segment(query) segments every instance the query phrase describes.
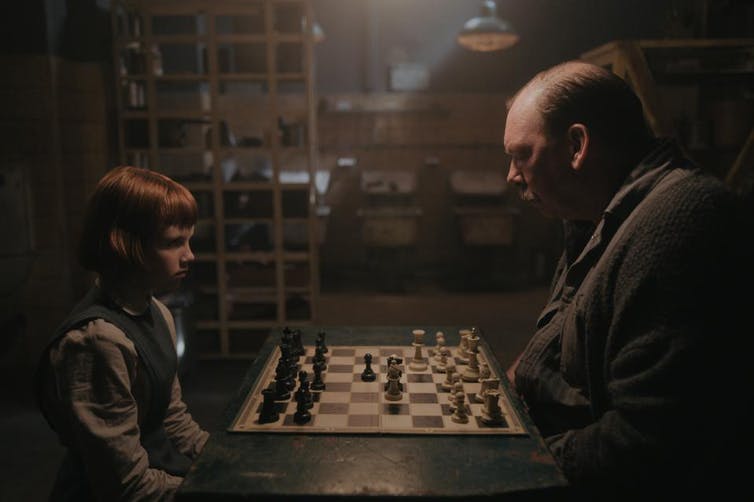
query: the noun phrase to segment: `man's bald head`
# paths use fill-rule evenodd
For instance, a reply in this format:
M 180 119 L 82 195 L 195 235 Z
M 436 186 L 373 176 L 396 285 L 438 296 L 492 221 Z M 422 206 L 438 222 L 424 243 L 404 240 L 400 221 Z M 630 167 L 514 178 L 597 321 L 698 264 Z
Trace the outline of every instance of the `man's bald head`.
M 609 148 L 619 153 L 643 152 L 652 138 L 652 134 L 647 124 L 640 100 L 625 81 L 613 73 L 599 66 L 579 61 L 568 61 L 541 72 L 534 77 L 522 88 L 514 99 L 512 106 L 520 99 L 526 100 L 538 110 L 544 120 L 547 133 L 551 136 L 563 134 L 571 124 L 578 123 L 586 125 L 593 137 Z

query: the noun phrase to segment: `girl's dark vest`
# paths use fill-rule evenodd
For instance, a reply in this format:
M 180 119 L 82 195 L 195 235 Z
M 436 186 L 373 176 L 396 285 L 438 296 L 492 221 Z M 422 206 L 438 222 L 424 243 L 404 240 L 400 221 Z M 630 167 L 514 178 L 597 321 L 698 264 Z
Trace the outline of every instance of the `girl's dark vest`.
M 171 391 L 177 368 L 177 357 L 167 323 L 153 299 L 148 311 L 138 316 L 129 315 L 111 301 L 100 288 L 94 287 L 74 308 L 68 317 L 58 328 L 43 352 L 35 377 L 35 388 L 41 411 L 52 428 L 57 429 L 54 420 L 46 412 L 43 405 L 42 395 L 51 378 L 50 371 L 49 351 L 71 330 L 82 326 L 93 319 L 103 319 L 119 328 L 135 346 L 151 392 L 146 415 L 140 423 L 140 442 L 148 454 L 150 468 L 160 469 L 177 476 L 184 476 L 191 465 L 191 460 L 176 450 L 166 432 L 163 424 L 171 396 Z M 66 445 L 69 449 L 60 468 L 51 499 L 60 500 L 93 500 L 84 465 L 75 445 Z

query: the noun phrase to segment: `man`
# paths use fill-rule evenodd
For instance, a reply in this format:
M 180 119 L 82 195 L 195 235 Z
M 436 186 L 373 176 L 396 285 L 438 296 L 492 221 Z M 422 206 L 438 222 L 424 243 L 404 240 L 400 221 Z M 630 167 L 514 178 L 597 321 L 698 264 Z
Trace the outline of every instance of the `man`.
M 519 187 L 522 198 L 537 207 L 544 215 L 564 219 L 565 247 L 553 279 L 551 295 L 536 324 L 536 332 L 507 374 L 568 480 L 576 489 L 603 500 L 647 498 L 710 488 L 721 493 L 737 477 L 724 462 L 737 440 L 752 381 L 743 357 L 750 355 L 751 326 L 743 326 L 743 294 L 734 288 L 750 276 L 741 269 L 747 252 L 739 238 L 742 212 L 734 195 L 717 179 L 693 165 L 670 140 L 655 140 L 647 127 L 640 101 L 623 80 L 601 67 L 575 61 L 559 65 L 535 76 L 512 100 L 506 123 L 504 143 L 511 160 L 507 181 Z

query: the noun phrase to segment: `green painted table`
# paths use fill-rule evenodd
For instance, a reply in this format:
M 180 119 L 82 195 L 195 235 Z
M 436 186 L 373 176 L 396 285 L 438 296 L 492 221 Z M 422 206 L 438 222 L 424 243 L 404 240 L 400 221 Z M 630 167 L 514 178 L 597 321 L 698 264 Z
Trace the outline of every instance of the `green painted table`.
M 339 434 L 232 433 L 224 430 L 213 431 L 201 455 L 195 462 L 176 495 L 178 501 L 209 500 L 248 500 L 307 497 L 330 498 L 401 498 L 494 498 L 506 500 L 551 500 L 568 494 L 567 483 L 521 404 L 510 392 L 504 377 L 502 384 L 528 431 L 527 435 L 506 436 Z M 449 346 L 458 345 L 458 326 L 377 326 L 371 327 L 311 327 L 302 329 L 304 345 L 313 345 L 318 331 L 326 331 L 326 345 L 410 345 L 412 328 L 426 329 L 428 346 L 433 343 L 433 333 L 443 331 Z M 224 424 L 232 422 L 270 354 L 279 343 L 280 333 L 272 333 L 248 371 L 235 397 L 225 409 Z M 498 374 L 505 375 L 497 361 L 488 361 Z M 492 353 L 482 334 L 481 342 Z

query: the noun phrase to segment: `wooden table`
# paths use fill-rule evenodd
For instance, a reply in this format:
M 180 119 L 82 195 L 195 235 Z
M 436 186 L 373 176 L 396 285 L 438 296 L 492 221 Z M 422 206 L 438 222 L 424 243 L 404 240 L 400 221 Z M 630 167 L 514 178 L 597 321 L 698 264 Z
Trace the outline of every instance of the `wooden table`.
M 493 496 L 505 500 L 544 500 L 568 494 L 567 483 L 520 402 L 510 392 L 507 381 L 503 380 L 503 390 L 508 393 L 529 434 L 512 436 L 328 434 L 231 433 L 224 430 L 213 431 L 201 455 L 195 462 L 176 495 L 176 500 L 250 500 L 264 498 L 308 497 L 369 498 L 397 497 L 403 499 L 444 497 L 477 498 Z M 458 326 L 382 326 L 378 327 L 310 327 L 302 329 L 304 343 L 313 346 L 317 331 L 325 330 L 327 345 L 389 345 L 410 344 L 410 333 L 413 328 L 424 328 L 429 335 L 443 330 L 449 345 L 458 344 Z M 224 424 L 232 422 L 269 355 L 279 343 L 279 333 L 271 333 L 248 372 L 235 397 L 225 409 Z M 488 361 L 500 375 L 504 374 L 497 361 Z M 482 335 L 481 343 L 489 349 Z

